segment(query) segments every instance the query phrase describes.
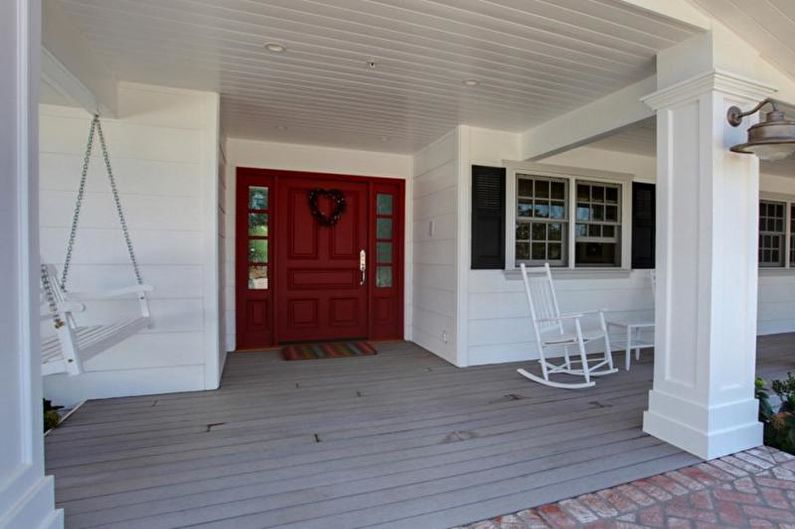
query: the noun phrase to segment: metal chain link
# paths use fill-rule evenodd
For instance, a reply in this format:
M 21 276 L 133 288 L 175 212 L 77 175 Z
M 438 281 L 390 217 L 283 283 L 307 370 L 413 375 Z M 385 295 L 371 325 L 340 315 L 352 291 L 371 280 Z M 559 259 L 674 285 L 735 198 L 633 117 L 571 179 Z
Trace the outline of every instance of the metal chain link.
M 61 289 L 66 292 L 67 280 L 71 262 L 81 209 L 85 191 L 85 187 L 91 154 L 92 150 L 96 124 L 98 123 L 98 117 L 96 116 L 92 120 L 88 137 L 86 149 L 83 161 L 81 175 L 69 237 L 67 242 L 67 246 L 61 279 Z
M 123 233 L 128 252 L 129 257 L 133 267 L 137 282 L 140 285 L 144 283 L 139 268 L 135 254 L 129 231 L 123 211 L 121 203 L 106 144 L 98 114 L 94 119 L 100 142 L 101 149 L 107 172 L 117 213 Z
M 93 145 L 95 129 L 99 137 L 101 150 L 110 184 L 114 202 L 135 276 L 138 284 L 144 284 L 134 251 L 129 231 L 123 211 L 105 140 L 100 121 L 99 115 L 95 115 L 92 120 L 83 163 L 80 182 L 74 211 L 63 269 L 61 283 L 62 290 L 66 291 L 67 280 L 70 267 L 81 210 L 85 192 L 85 186 Z
M 46 265 L 41 265 L 40 269 L 42 289 L 43 289 L 50 313 L 52 317 L 54 328 L 58 329 L 64 325 L 64 323 L 61 319 L 58 310 L 57 304 L 55 300 L 54 293 L 49 278 L 47 267 Z

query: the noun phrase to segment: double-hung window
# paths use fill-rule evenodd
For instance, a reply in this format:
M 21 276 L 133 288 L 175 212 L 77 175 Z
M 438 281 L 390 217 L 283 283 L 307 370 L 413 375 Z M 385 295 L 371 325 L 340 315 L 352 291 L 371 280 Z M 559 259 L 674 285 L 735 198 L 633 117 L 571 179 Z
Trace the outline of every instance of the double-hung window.
M 527 175 L 518 175 L 517 180 L 516 225 L 516 261 L 531 264 L 541 264 L 548 262 L 562 267 L 566 262 L 568 234 L 567 180 Z
M 621 186 L 617 184 L 596 183 L 584 181 L 577 181 L 576 238 L 576 246 L 575 259 L 576 265 L 601 266 L 620 266 L 621 261 L 620 248 L 621 213 L 621 203 L 620 198 Z
M 551 266 L 571 268 L 613 267 L 628 267 L 628 229 L 623 220 L 629 217 L 628 211 L 631 188 L 631 177 L 625 175 L 518 162 L 509 174 L 507 210 L 507 258 L 508 269 L 523 263 L 534 267 L 548 262 Z
M 758 262 L 760 268 L 795 268 L 795 197 L 771 195 L 760 200 L 759 207 Z

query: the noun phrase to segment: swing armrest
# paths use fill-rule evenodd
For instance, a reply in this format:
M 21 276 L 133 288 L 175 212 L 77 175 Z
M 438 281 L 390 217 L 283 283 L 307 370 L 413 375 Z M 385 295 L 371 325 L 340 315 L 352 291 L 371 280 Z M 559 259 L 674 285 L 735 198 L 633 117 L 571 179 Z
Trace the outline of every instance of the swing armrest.
M 56 304 L 58 311 L 63 314 L 68 313 L 82 312 L 85 311 L 85 305 L 80 302 L 70 300 L 66 301 L 61 301 Z
M 80 301 L 104 299 L 110 299 L 135 294 L 140 294 L 154 291 L 154 286 L 143 284 L 111 290 L 103 291 L 67 292 L 67 294 L 69 301 Z

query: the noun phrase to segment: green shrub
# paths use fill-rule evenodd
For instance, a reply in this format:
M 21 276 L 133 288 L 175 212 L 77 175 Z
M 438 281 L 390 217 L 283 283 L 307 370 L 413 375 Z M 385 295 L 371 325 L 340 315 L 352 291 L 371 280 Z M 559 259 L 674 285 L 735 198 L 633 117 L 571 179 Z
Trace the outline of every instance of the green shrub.
M 759 419 L 764 425 L 764 440 L 765 444 L 795 455 L 795 378 L 789 372 L 786 380 L 773 380 L 770 388 L 781 401 L 776 412 L 770 401 L 770 394 L 764 380 L 760 378 L 756 378 L 756 396 L 759 401 Z
M 63 408 L 60 406 L 52 406 L 51 400 L 43 399 L 43 406 L 44 432 L 56 427 L 60 421 L 60 415 L 57 410 Z

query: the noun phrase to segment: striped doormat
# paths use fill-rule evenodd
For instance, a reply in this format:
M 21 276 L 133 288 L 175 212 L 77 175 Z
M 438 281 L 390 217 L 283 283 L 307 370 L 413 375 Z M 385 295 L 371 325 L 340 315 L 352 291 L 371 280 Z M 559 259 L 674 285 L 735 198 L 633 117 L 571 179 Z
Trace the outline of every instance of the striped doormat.
M 377 351 L 373 345 L 365 341 L 359 341 L 357 342 L 339 342 L 308 344 L 296 344 L 284 346 L 281 351 L 283 358 L 288 361 L 345 357 L 377 355 Z

